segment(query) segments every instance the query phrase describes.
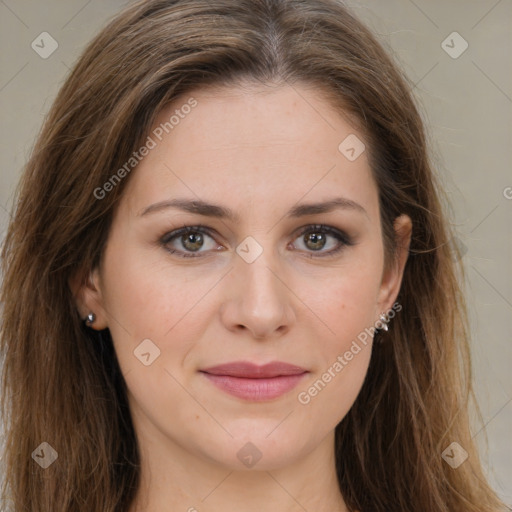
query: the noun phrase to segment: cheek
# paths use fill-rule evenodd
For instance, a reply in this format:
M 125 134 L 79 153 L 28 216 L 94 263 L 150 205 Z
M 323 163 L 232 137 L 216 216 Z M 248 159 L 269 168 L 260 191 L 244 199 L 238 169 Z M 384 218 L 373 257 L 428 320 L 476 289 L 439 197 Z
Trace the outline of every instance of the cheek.
M 321 294 L 309 292 L 310 301 L 308 305 L 316 312 L 325 326 L 325 335 L 317 338 L 312 350 L 318 351 L 320 361 L 311 377 L 298 391 L 297 400 L 305 409 L 305 413 L 312 418 L 320 414 L 333 429 L 346 414 L 354 402 L 360 390 L 367 372 L 371 355 L 376 303 L 378 298 L 382 262 L 377 248 L 371 257 L 360 257 L 338 270 L 337 277 L 326 280 Z
M 366 376 L 371 355 L 371 343 L 364 344 L 356 340 L 339 347 L 333 352 L 326 365 L 298 390 L 297 397 L 298 408 L 302 408 L 302 414 L 314 423 L 321 417 L 321 428 L 325 431 L 331 431 L 346 416 L 356 399 Z
M 373 279 L 368 275 L 360 275 L 354 271 L 331 282 L 316 300 L 325 321 L 334 333 L 335 338 L 346 339 L 354 334 L 354 329 L 362 329 L 374 321 L 373 316 L 377 297 L 378 281 Z
M 341 350 L 361 333 L 364 329 L 374 325 L 380 285 L 381 269 L 381 262 L 378 257 L 365 258 L 357 256 L 353 258 L 344 265 L 317 280 L 316 284 L 310 280 L 306 283 L 307 289 L 304 302 L 313 311 L 317 314 L 325 326 L 324 344 L 327 353 L 332 356 L 333 352 Z
M 121 254 L 112 252 L 105 257 L 105 289 L 109 291 L 105 296 L 105 304 L 109 321 L 109 325 L 118 361 L 129 391 L 132 413 L 151 418 L 152 424 L 179 425 L 196 424 L 200 411 L 183 386 L 183 376 L 181 369 L 188 353 L 193 349 L 195 341 L 199 339 L 207 321 L 201 300 L 215 284 L 215 278 L 210 275 L 191 280 L 187 273 L 178 270 L 170 273 L 168 264 L 164 260 L 134 251 L 130 253 L 126 250 Z
M 356 399 L 366 376 L 372 351 L 373 326 L 375 321 L 375 305 L 377 297 L 378 274 L 375 270 L 371 272 L 363 268 L 351 267 L 351 272 L 342 273 L 338 279 L 330 281 L 330 285 L 325 287 L 322 296 L 317 295 L 317 309 L 321 312 L 319 316 L 325 325 L 325 336 L 318 336 L 310 348 L 310 353 L 315 352 L 319 355 L 318 362 L 310 378 L 299 389 L 296 396 L 299 407 L 304 408 L 304 414 L 313 421 L 317 417 L 323 417 L 324 427 L 334 428 L 348 412 Z
M 170 271 L 171 265 L 165 256 L 156 251 L 141 250 L 126 248 L 120 252 L 113 247 L 111 252 L 106 254 L 105 263 L 105 291 L 104 300 L 108 315 L 112 317 L 113 324 L 120 323 L 134 338 L 151 337 L 162 340 L 172 330 L 182 322 L 187 322 L 186 316 L 202 298 L 207 294 L 215 280 L 213 273 L 193 274 L 177 266 Z
M 105 253 L 104 266 L 104 287 L 103 300 L 109 326 L 119 362 L 124 373 L 127 374 L 133 370 L 138 374 L 145 368 L 137 358 L 138 347 L 147 347 L 140 354 L 150 353 L 150 360 L 159 355 L 148 369 L 160 365 L 166 356 L 167 349 L 165 340 L 173 338 L 175 342 L 173 348 L 175 357 L 180 360 L 179 351 L 187 349 L 176 340 L 184 339 L 182 331 L 188 320 L 187 313 L 197 301 L 202 289 L 206 290 L 207 283 L 196 283 L 192 286 L 184 281 L 179 272 L 171 279 L 164 272 L 164 265 L 146 250 L 144 254 L 126 243 L 122 248 L 113 240 Z

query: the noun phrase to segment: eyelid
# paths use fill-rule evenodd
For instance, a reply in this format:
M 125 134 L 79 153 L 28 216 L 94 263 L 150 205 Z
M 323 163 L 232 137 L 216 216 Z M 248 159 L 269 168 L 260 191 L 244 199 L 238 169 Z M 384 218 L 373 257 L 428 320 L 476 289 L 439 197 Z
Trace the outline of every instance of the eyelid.
M 171 241 L 183 235 L 190 233 L 199 233 L 208 235 L 211 238 L 216 241 L 214 236 L 212 235 L 213 229 L 203 224 L 196 224 L 192 225 L 183 225 L 183 227 L 167 232 L 161 237 L 159 239 L 160 244 L 163 245 L 166 250 L 172 254 L 184 258 L 196 258 L 209 256 L 212 251 L 196 252 L 198 253 L 182 251 L 171 249 L 167 246 Z
M 199 224 L 195 224 L 193 225 L 184 225 L 180 228 L 175 229 L 167 232 L 159 239 L 162 241 L 166 241 L 166 239 L 170 240 L 184 234 L 191 232 L 199 232 L 208 235 L 213 238 L 211 233 L 215 230 L 205 225 Z
M 354 245 L 355 243 L 351 236 L 349 236 L 346 232 L 342 230 L 329 225 L 323 224 L 309 224 L 299 229 L 297 237 L 309 232 L 319 231 L 324 232 L 340 239 L 344 244 L 349 245 Z

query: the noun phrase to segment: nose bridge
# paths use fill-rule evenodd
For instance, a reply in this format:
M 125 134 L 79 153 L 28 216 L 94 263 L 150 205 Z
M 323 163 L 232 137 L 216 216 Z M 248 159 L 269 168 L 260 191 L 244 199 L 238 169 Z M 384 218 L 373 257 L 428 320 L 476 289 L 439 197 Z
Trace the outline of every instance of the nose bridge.
M 280 298 L 282 291 L 282 284 L 272 269 L 276 267 L 274 259 L 270 254 L 271 250 L 266 250 L 267 256 L 262 255 L 252 263 L 238 262 L 239 271 L 241 280 L 244 284 L 244 293 L 248 299 L 256 303 L 269 304 Z
M 282 330 L 291 323 L 293 316 L 290 300 L 290 293 L 284 283 L 284 278 L 278 258 L 278 253 L 272 245 L 270 235 L 263 241 L 257 241 L 250 236 L 236 247 L 238 256 L 235 261 L 235 266 L 230 276 L 231 282 L 230 304 L 225 309 L 224 321 L 231 328 L 239 328 L 243 326 L 252 332 L 255 337 L 263 337 L 270 336 L 275 330 Z
M 270 313 L 277 305 L 281 304 L 284 299 L 283 292 L 283 283 L 276 276 L 276 270 L 272 270 L 281 266 L 277 264 L 276 252 L 270 243 L 270 237 L 267 237 L 265 245 L 259 244 L 261 248 L 257 253 L 258 248 L 253 241 L 249 240 L 240 246 L 236 251 L 240 253 L 248 247 L 252 258 L 248 259 L 241 256 L 237 262 L 235 270 L 238 278 L 243 283 L 242 294 L 244 300 L 262 313 L 266 310 Z

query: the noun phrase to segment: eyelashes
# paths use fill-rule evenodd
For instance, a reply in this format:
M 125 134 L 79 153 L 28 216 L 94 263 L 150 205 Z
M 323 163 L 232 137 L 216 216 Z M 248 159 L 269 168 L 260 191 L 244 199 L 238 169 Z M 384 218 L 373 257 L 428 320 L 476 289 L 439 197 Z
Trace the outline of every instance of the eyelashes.
M 195 225 L 191 226 L 185 226 L 179 229 L 171 231 L 163 235 L 160 239 L 160 243 L 164 249 L 173 255 L 182 258 L 200 258 L 205 257 L 221 250 L 222 246 L 216 243 L 214 237 L 214 231 L 203 225 Z M 346 233 L 331 226 L 316 224 L 303 227 L 295 236 L 293 242 L 302 237 L 301 242 L 306 249 L 298 249 L 305 252 L 312 258 L 324 258 L 336 255 L 346 247 L 355 245 L 354 241 Z M 214 241 L 213 246 L 210 250 L 202 251 L 206 238 L 210 238 Z M 336 242 L 335 248 L 326 251 L 322 250 L 327 245 L 329 245 L 329 238 L 333 238 Z M 311 242 L 315 245 L 320 244 L 320 249 L 312 249 L 308 250 L 307 243 Z M 173 242 L 181 245 L 182 250 L 172 246 Z M 190 251 L 184 244 L 194 246 Z M 310 235 L 305 240 L 305 235 Z M 196 247 L 199 243 L 200 247 Z
M 213 239 L 210 228 L 200 225 L 193 226 L 188 226 L 169 232 L 162 237 L 161 242 L 166 250 L 175 255 L 185 258 L 191 258 L 204 257 L 204 252 L 193 251 L 187 252 L 174 249 L 168 246 L 178 237 L 182 238 L 178 241 L 183 244 L 186 236 L 201 234 L 201 237 L 193 237 L 203 241 L 205 235 L 206 235 Z M 188 241 L 190 243 L 190 237 Z

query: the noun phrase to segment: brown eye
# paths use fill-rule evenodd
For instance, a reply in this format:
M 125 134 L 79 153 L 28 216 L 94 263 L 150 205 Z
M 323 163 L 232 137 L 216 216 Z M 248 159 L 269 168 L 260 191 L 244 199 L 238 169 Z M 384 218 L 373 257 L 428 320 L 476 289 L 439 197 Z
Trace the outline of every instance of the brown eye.
M 304 236 L 304 241 L 307 247 L 313 250 L 320 250 L 325 246 L 326 242 L 326 235 L 323 233 L 309 233 Z
M 333 255 L 339 252 L 346 246 L 351 246 L 355 244 L 347 234 L 332 227 L 323 225 L 308 226 L 301 231 L 298 240 L 302 237 L 301 242 L 304 247 L 297 247 L 310 254 L 311 257 L 325 257 Z M 327 247 L 328 250 L 322 250 Z
M 209 233 L 209 229 L 201 226 L 188 226 L 165 234 L 159 241 L 167 251 L 180 257 L 200 257 L 206 255 L 206 253 L 219 247 L 213 238 Z M 210 239 L 209 244 L 207 239 Z
M 186 234 L 181 236 L 181 242 L 184 248 L 191 251 L 196 251 L 200 249 L 204 242 L 203 237 L 201 233 L 192 233 Z

